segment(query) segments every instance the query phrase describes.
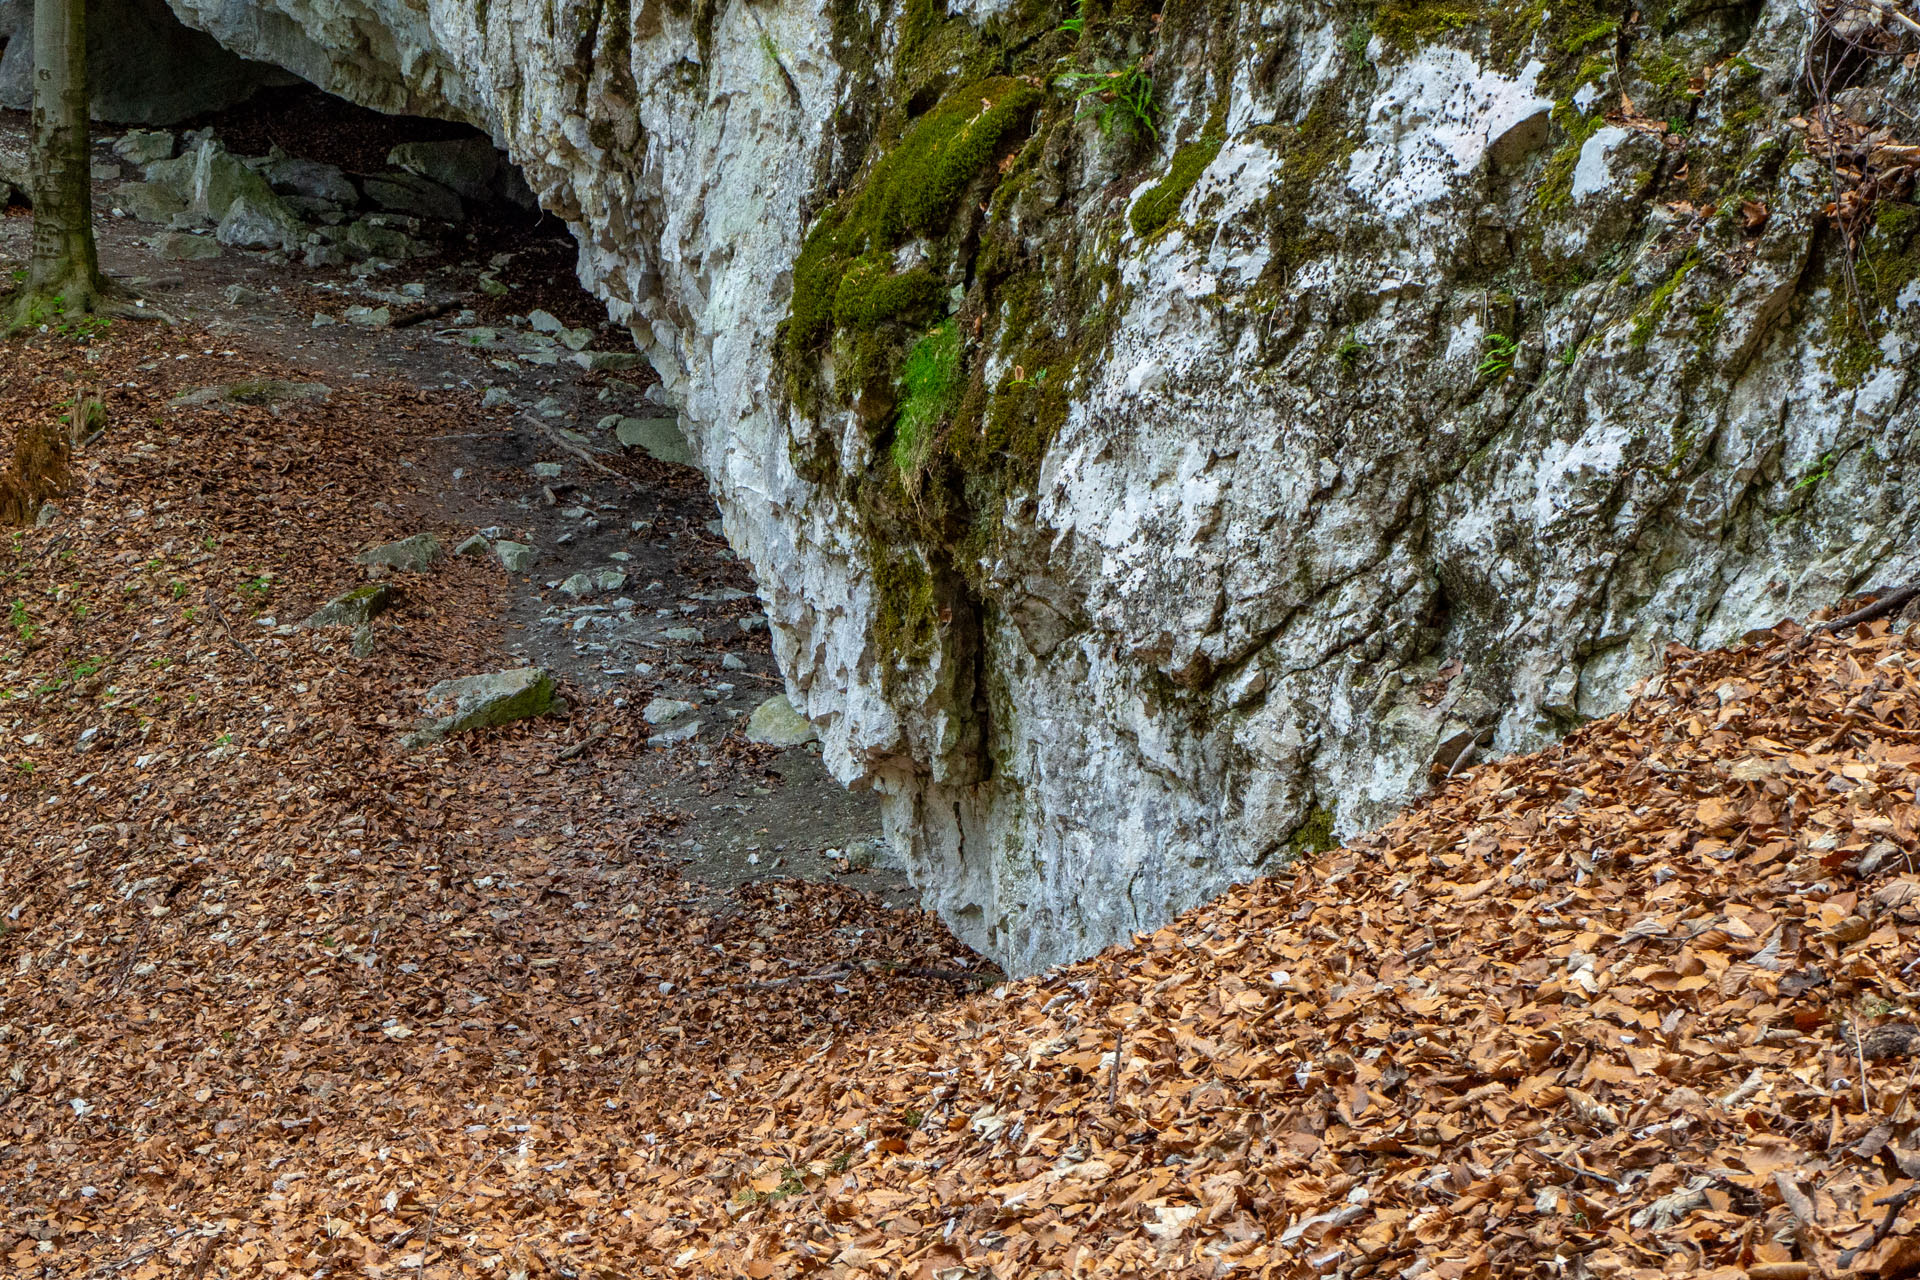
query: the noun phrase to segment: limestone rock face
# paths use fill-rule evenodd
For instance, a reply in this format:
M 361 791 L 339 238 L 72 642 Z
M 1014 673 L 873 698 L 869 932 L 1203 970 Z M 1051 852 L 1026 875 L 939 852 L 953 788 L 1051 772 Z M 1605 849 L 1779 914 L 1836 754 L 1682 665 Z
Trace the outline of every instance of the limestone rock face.
M 653 361 L 764 596 L 788 690 L 839 777 L 883 792 L 889 831 L 916 881 L 963 938 L 1018 971 L 1089 952 L 1397 809 L 1473 739 L 1493 753 L 1534 746 L 1620 705 L 1671 645 L 1713 645 L 1920 569 L 1920 420 L 1913 389 L 1920 274 L 1914 218 L 1888 202 L 1853 228 L 1871 269 L 1852 290 L 1826 209 L 1833 179 L 1800 130 L 1809 23 L 1791 0 L 1633 17 L 1633 7 L 1539 6 L 1170 6 L 1152 18 L 1091 4 L 1084 32 L 1060 31 L 1057 9 L 973 0 L 876 12 L 855 4 L 540 6 L 528 0 L 173 0 L 180 15 L 232 47 L 372 106 L 466 119 L 490 131 L 581 242 L 580 271 Z M 1849 111 L 1899 130 L 1920 97 L 1896 50 L 1849 90 Z M 1150 130 L 1128 111 L 1151 52 Z

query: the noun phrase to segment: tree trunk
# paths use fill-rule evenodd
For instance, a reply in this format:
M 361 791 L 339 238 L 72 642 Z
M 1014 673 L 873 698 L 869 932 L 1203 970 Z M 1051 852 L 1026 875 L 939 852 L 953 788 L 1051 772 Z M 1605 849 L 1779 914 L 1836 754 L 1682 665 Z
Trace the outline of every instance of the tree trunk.
M 85 0 L 35 0 L 31 175 L 34 212 L 32 255 L 26 288 L 17 305 L 15 324 L 38 323 L 58 314 L 72 315 L 95 311 L 104 291 L 92 228 Z

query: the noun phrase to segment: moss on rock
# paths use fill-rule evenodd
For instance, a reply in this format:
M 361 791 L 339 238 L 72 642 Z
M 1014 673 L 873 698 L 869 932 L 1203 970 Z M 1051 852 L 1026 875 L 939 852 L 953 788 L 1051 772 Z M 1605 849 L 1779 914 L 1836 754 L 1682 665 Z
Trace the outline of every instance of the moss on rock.
M 1130 223 L 1136 234 L 1144 238 L 1160 230 L 1172 220 L 1186 196 L 1218 154 L 1223 144 L 1219 137 L 1204 137 L 1197 142 L 1180 147 L 1174 154 L 1167 176 L 1141 196 L 1134 204 L 1129 215 Z

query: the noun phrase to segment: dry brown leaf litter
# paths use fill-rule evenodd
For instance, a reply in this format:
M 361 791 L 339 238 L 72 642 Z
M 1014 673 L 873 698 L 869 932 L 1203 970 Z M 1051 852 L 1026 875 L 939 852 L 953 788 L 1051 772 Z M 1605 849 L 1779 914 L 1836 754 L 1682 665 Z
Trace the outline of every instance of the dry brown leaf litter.
M 75 771 L 105 764 L 48 750 L 8 792 L 0 1000 L 5 1257 L 21 1276 L 842 1276 L 846 1277 L 1692 1275 L 1913 1275 L 1917 1048 L 1910 971 L 1920 959 L 1920 869 L 1913 864 L 1920 734 L 1920 644 L 1882 621 L 1844 637 L 1806 637 L 1790 626 L 1733 652 L 1679 652 L 1634 706 L 1543 753 L 1470 770 L 1412 815 L 1293 876 L 1244 886 L 1126 949 L 921 1017 L 939 982 L 897 972 L 942 959 L 854 898 L 815 887 L 765 886 L 719 914 L 639 849 L 652 815 L 606 822 L 606 776 L 551 766 L 561 730 L 533 724 L 416 764 L 390 756 L 363 706 L 395 671 L 325 684 L 325 654 L 290 643 L 263 673 L 207 630 L 191 687 L 149 666 L 118 694 L 38 693 L 30 719 L 58 740 L 119 696 L 194 692 L 213 707 L 151 718 L 177 752 L 156 775 L 117 754 L 110 800 L 81 801 Z M 121 517 L 135 499 L 159 509 L 165 474 L 89 496 L 78 515 L 144 552 L 167 533 Z M 232 723 L 255 737 L 250 756 L 201 763 L 181 740 Z M 257 518 L 278 489 L 232 483 L 208 429 L 195 483 L 245 489 Z M 91 548 L 71 572 L 88 589 L 147 580 Z M 354 452 L 317 418 L 280 437 L 296 452 L 308 434 Z M 386 479 L 375 466 L 334 516 L 360 509 Z M 251 726 L 270 690 L 297 727 Z M 41 530 L 24 553 L 44 565 L 56 544 Z M 128 623 L 167 608 L 145 595 Z M 58 670 L 37 648 L 26 675 Z
M 361 546 L 434 527 L 449 544 L 466 533 L 417 513 L 438 437 L 469 426 L 469 402 L 341 379 L 325 401 L 170 408 L 179 390 L 250 379 L 305 379 L 199 336 L 138 328 L 84 357 L 71 347 L 11 347 L 0 371 L 5 416 L 55 414 L 79 374 L 105 391 L 113 426 L 80 460 L 82 483 L 51 527 L 0 534 L 0 620 L 21 602 L 0 646 L 0 1133 L 0 1276 L 385 1274 L 422 1248 L 504 1276 L 607 1255 L 571 1221 L 453 1187 L 551 1185 L 563 1194 L 714 1077 L 950 1000 L 966 962 L 938 923 L 833 886 L 767 883 L 725 898 L 681 880 L 658 846 L 680 821 L 625 782 L 649 729 L 633 711 L 579 697 L 577 710 L 404 757 L 393 748 L 432 681 L 502 664 L 495 619 L 506 580 L 488 564 L 457 560 L 400 581 L 402 600 L 376 624 L 380 649 L 364 664 L 347 656 L 344 633 L 277 634 L 257 619 L 293 620 L 363 576 L 351 557 Z M 718 752 L 709 787 L 767 781 L 752 750 Z M 596 749 L 564 759 L 593 733 Z

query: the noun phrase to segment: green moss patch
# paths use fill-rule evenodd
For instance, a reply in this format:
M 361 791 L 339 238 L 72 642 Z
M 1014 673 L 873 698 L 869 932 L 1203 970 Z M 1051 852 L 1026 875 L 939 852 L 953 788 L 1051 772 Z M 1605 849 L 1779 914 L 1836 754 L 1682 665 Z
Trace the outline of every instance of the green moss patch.
M 956 407 L 961 389 L 961 341 L 958 325 L 950 319 L 927 333 L 911 348 L 904 363 L 900 380 L 902 396 L 897 412 L 891 456 L 902 474 L 918 472 L 935 433 Z
M 1157 232 L 1172 220 L 1186 196 L 1218 154 L 1223 144 L 1221 138 L 1211 137 L 1176 149 L 1167 177 L 1136 199 L 1128 217 L 1136 234 L 1144 238 Z
M 1008 145 L 1026 130 L 1044 91 L 1012 77 L 994 77 L 961 86 L 919 119 L 874 167 L 859 192 L 830 209 L 811 230 L 796 263 L 787 339 L 790 352 L 798 357 L 820 345 L 835 326 L 866 327 L 925 303 L 938 284 L 924 271 L 890 279 L 885 254 L 914 238 L 942 239 L 960 194 L 989 171 Z

